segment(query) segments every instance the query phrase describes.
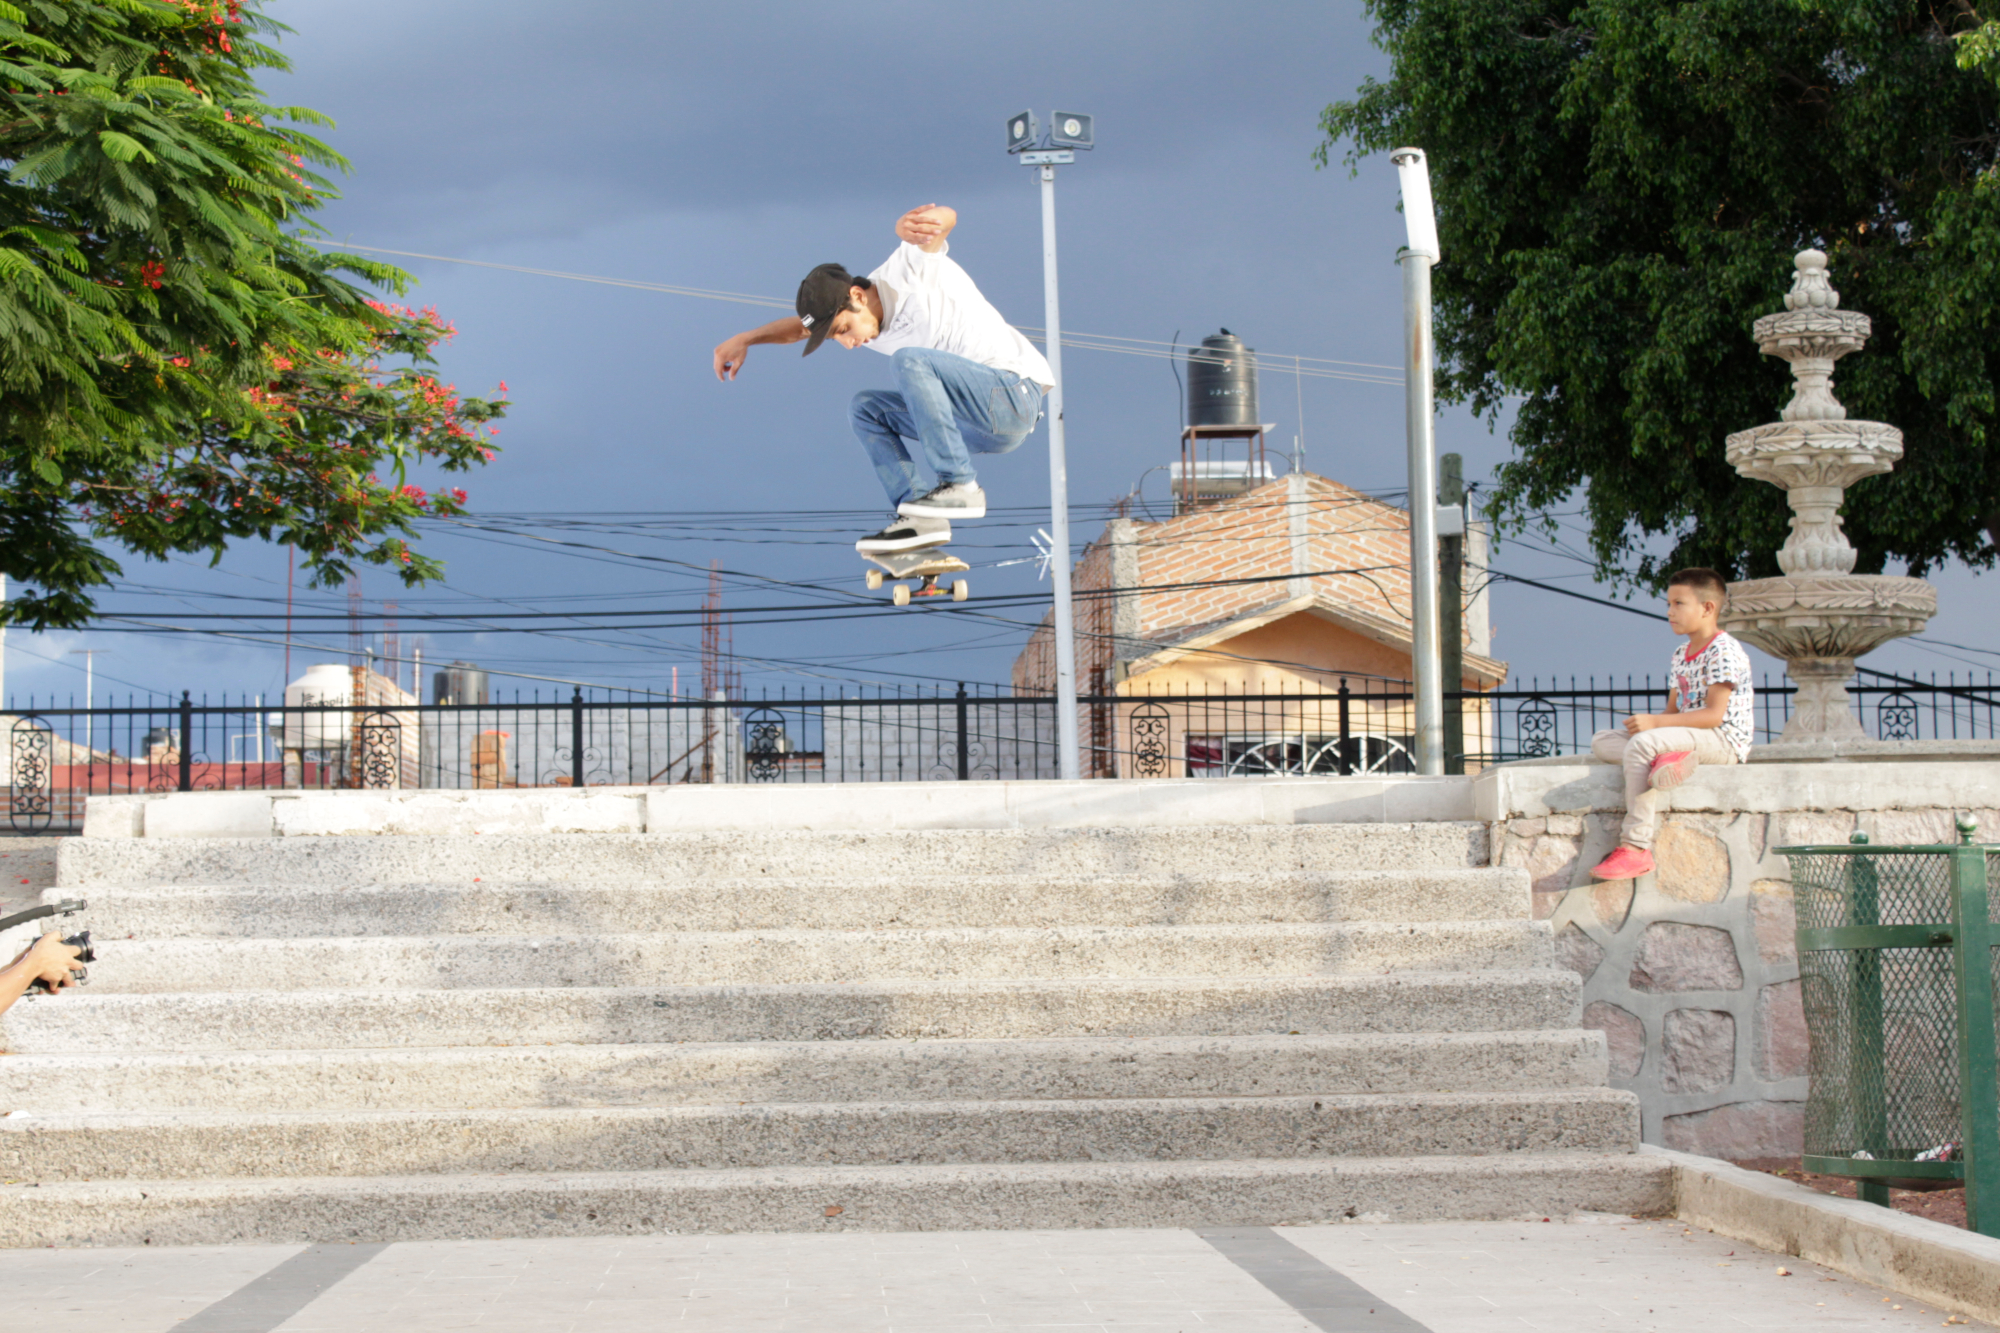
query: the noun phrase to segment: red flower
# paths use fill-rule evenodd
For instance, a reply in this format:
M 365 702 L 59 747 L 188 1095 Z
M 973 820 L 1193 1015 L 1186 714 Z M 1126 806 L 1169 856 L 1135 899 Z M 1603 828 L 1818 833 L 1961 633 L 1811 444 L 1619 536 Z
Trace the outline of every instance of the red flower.
M 143 284 L 152 289 L 157 290 L 163 286 L 164 266 L 160 261 L 150 260 L 140 266 L 140 278 Z

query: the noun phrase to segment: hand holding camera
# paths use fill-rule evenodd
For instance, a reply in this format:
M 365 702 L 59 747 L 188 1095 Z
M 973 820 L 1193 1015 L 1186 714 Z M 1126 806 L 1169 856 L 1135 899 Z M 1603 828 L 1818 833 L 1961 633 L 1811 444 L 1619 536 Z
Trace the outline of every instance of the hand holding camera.
M 0 1013 L 25 993 L 50 994 L 88 980 L 84 964 L 96 961 L 88 929 L 66 937 L 54 931 L 43 935 L 0 971 Z M 33 920 L 59 915 L 68 916 L 84 909 L 85 904 L 79 900 L 34 909 L 0 920 L 0 930 Z
M 55 932 L 46 933 L 18 957 L 34 975 L 27 989 L 49 994 L 63 987 L 83 982 L 87 976 L 86 969 L 80 965 L 95 960 L 88 930 L 74 936 L 64 937 Z

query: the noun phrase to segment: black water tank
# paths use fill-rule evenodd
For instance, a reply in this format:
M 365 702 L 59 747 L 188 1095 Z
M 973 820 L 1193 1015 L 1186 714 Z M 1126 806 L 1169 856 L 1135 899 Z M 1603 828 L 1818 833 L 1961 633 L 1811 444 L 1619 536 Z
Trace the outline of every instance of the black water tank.
M 1188 423 L 1192 426 L 1252 426 L 1259 425 L 1255 352 L 1226 329 L 1203 339 L 1201 346 L 1188 351 Z

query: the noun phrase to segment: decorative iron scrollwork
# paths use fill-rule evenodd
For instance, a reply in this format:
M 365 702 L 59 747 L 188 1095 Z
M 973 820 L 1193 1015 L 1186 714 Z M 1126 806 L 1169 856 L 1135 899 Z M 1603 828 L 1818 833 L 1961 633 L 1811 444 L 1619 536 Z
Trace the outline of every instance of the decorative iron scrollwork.
M 965 747 L 965 777 L 970 780 L 992 780 L 998 778 L 998 765 L 983 741 L 970 739 Z M 952 781 L 958 779 L 960 750 L 956 739 L 946 739 L 939 742 L 934 762 L 925 774 L 928 781 Z
M 1535 697 L 1517 711 L 1515 717 L 1519 757 L 1528 758 L 1551 756 L 1556 752 L 1558 714 L 1554 705 L 1545 699 Z
M 402 723 L 392 712 L 378 710 L 365 715 L 360 726 L 356 768 L 359 785 L 364 788 L 392 789 L 401 787 L 402 747 Z
M 774 709 L 760 708 L 750 712 L 744 719 L 745 751 L 749 776 L 753 782 L 771 782 L 779 780 L 782 774 L 782 756 L 787 752 L 785 723 L 781 714 Z
M 11 776 L 10 825 L 18 831 L 33 832 L 49 827 L 53 817 L 54 731 L 37 717 L 23 716 L 14 723 L 11 738 Z
M 1171 720 L 1169 710 L 1159 703 L 1150 702 L 1141 705 L 1132 712 L 1130 724 L 1133 776 L 1144 778 L 1163 777 L 1168 774 L 1169 754 L 1168 745 Z
M 1881 740 L 1907 741 L 1920 739 L 1920 732 L 1918 707 L 1912 699 L 1899 691 L 1883 697 L 1877 704 L 1877 738 Z

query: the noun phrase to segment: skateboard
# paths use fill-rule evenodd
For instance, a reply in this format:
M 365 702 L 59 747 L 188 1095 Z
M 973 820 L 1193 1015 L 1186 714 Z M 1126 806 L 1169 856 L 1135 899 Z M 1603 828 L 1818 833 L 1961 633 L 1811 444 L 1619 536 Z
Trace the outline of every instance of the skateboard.
M 953 580 L 948 586 L 939 586 L 938 577 L 969 570 L 967 563 L 947 553 L 941 546 L 902 552 L 863 555 L 863 559 L 876 567 L 865 572 L 866 587 L 871 591 L 879 590 L 885 582 L 894 582 L 892 601 L 899 606 L 907 606 L 913 598 L 931 598 L 949 596 L 955 601 L 965 601 L 969 596 L 969 585 L 966 579 Z M 921 580 L 913 590 L 910 580 Z

